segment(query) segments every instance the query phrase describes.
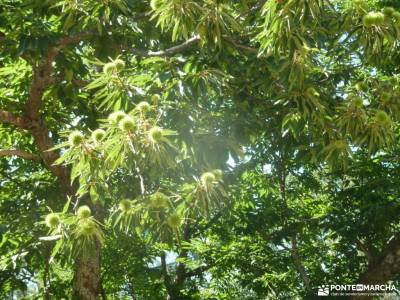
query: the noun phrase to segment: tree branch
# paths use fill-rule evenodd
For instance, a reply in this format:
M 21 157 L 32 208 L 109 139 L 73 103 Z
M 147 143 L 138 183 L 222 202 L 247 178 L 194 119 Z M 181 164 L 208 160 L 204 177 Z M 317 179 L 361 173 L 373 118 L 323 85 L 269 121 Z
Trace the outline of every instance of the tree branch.
M 250 52 L 256 54 L 260 53 L 259 52 L 259 50 L 246 45 L 243 45 L 237 42 L 233 39 L 229 37 L 225 36 L 222 38 L 227 42 L 231 44 L 232 46 L 238 50 L 240 50 Z
M 79 88 L 83 88 L 87 86 L 90 82 L 90 81 L 83 80 L 81 79 L 74 78 L 73 77 L 72 82 L 75 86 Z
M 392 239 L 387 245 L 373 264 L 369 264 L 368 268 L 365 273 L 360 276 L 358 283 L 369 284 L 383 284 L 392 279 L 400 272 L 400 237 Z
M 171 279 L 168 272 L 166 260 L 166 256 L 164 251 L 162 251 L 160 255 L 161 263 L 161 271 L 165 286 L 169 295 L 173 293 L 171 283 Z
M 27 152 L 23 150 L 15 149 L 0 149 L 0 157 L 15 156 L 28 160 L 39 161 L 41 160 L 40 156 Z
M 69 46 L 75 44 L 92 35 L 92 33 L 90 32 L 77 33 L 79 34 L 64 37 L 59 40 L 54 46 L 50 48 L 45 57 L 38 66 L 34 66 L 33 69 L 32 82 L 29 90 L 28 99 L 25 105 L 25 117 L 28 123 L 26 126 L 30 131 L 34 139 L 35 143 L 40 151 L 40 155 L 45 164 L 58 179 L 65 192 L 69 195 L 73 195 L 73 189 L 70 183 L 69 169 L 64 166 L 54 165 L 54 161 L 58 160 L 59 154 L 53 151 L 47 151 L 54 146 L 50 136 L 50 132 L 40 114 L 40 109 L 42 104 L 44 92 L 54 81 L 54 77 L 52 76 L 53 64 L 60 51 Z
M 162 274 L 164 277 L 164 279 L 169 279 L 168 270 L 167 272 L 166 256 L 164 251 L 162 251 L 161 255 L 160 253 L 161 264 L 161 268 Z
M 362 252 L 364 253 L 367 259 L 369 264 L 373 264 L 374 260 L 374 257 L 369 249 L 361 240 L 357 239 L 356 240 L 357 248 Z
M 186 272 L 184 275 L 185 278 L 189 278 L 195 276 L 199 276 L 212 267 L 208 265 L 204 265 L 206 266 L 201 266 L 192 270 Z
M 291 249 L 291 255 L 294 263 L 298 271 L 303 282 L 307 289 L 308 290 L 312 289 L 311 288 L 310 280 L 304 267 L 301 260 L 300 256 L 298 252 L 296 235 L 294 235 L 291 239 L 291 244 L 292 248 Z
M 400 237 L 396 237 L 389 241 L 386 247 L 382 250 L 381 254 L 374 259 L 371 263 L 369 261 L 367 270 L 358 278 L 357 284 L 372 285 L 380 284 L 384 284 L 393 279 L 400 273 Z M 353 299 L 372 299 L 372 296 L 355 295 L 350 298 Z
M 130 51 L 136 55 L 147 57 L 165 57 L 172 56 L 176 54 L 184 51 L 190 48 L 194 45 L 198 43 L 200 41 L 200 37 L 198 35 L 189 39 L 181 44 L 164 50 L 154 51 L 149 50 L 145 50 L 134 48 L 129 49 Z
M 14 115 L 14 114 L 4 110 L 0 110 L 0 122 L 3 123 L 7 124 L 11 124 L 17 127 L 22 129 L 26 129 L 27 128 L 26 121 L 23 117 L 21 117 Z
M 200 41 L 200 36 L 197 35 L 180 44 L 164 50 L 155 51 L 139 49 L 137 48 L 133 48 L 127 49 L 136 55 L 146 57 L 169 57 L 187 50 L 196 44 Z M 239 50 L 250 52 L 258 55 L 259 50 L 255 48 L 249 46 L 243 45 L 237 42 L 231 38 L 224 36 L 223 39 Z
M 33 67 L 33 75 L 31 87 L 29 91 L 29 95 L 28 100 L 25 106 L 25 111 L 27 116 L 32 120 L 39 119 L 39 110 L 41 105 L 42 99 L 44 92 L 49 86 L 53 81 L 53 77 L 51 76 L 51 72 L 53 68 L 53 63 L 60 51 L 69 46 L 78 43 L 84 39 L 92 35 L 92 32 L 84 32 L 75 35 L 69 36 L 62 38 L 57 42 L 55 46 L 51 47 L 46 56 L 46 57 L 37 67 Z
M 135 287 L 133 283 L 132 284 L 132 280 L 128 279 L 129 293 L 132 299 L 133 300 L 137 300 L 137 297 L 135 293 Z

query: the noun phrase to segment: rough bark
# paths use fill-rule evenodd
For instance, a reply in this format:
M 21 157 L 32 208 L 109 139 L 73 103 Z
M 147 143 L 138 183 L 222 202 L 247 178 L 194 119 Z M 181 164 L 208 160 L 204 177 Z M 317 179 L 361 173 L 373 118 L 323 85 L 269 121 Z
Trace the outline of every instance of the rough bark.
M 379 259 L 377 259 L 375 263 L 369 266 L 366 272 L 359 278 L 359 283 L 372 284 L 381 284 L 385 283 L 390 280 L 400 272 L 400 238 L 395 238 L 389 242 L 385 249 L 381 254 Z
M 367 245 L 359 239 L 354 240 L 356 241 L 357 248 L 362 252 L 363 252 L 366 257 L 368 261 L 368 265 L 370 265 L 374 264 L 375 257 L 371 248 L 371 245 Z
M 373 263 L 369 264 L 368 268 L 360 277 L 357 283 L 362 284 L 369 285 L 384 284 L 391 280 L 400 273 L 400 237 L 392 239 L 385 248 L 377 258 L 373 260 Z M 372 297 L 367 297 L 353 296 L 352 299 L 372 299 Z
M 56 151 L 48 151 L 54 147 L 50 132 L 41 113 L 43 98 L 45 92 L 54 81 L 56 77 L 53 74 L 53 66 L 58 53 L 68 46 L 78 43 L 83 39 L 90 36 L 92 33 L 81 33 L 76 35 L 62 38 L 51 48 L 41 62 L 32 66 L 32 82 L 30 88 L 23 115 L 19 116 L 7 111 L 0 110 L 0 122 L 12 125 L 21 130 L 26 130 L 30 132 L 39 151 L 36 156 L 28 156 L 27 153 L 21 151 L 5 154 L 12 155 L 17 155 L 26 158 L 36 160 L 38 156 L 44 164 L 58 180 L 65 193 L 66 197 L 74 195 L 74 189 L 71 185 L 70 180 L 70 172 L 67 167 L 53 164 L 60 157 Z M 91 255 L 78 257 L 75 262 L 75 273 L 74 277 L 73 294 L 74 299 L 90 300 L 99 299 L 100 291 L 100 243 L 98 243 Z M 26 60 L 30 63 L 30 58 Z
M 90 254 L 82 252 L 79 257 L 75 261 L 75 271 L 74 278 L 73 295 L 73 299 L 80 300 L 95 300 L 100 298 L 101 292 L 100 265 L 100 256 L 101 248 L 98 242 Z
M 29 121 L 29 128 L 36 144 L 40 151 L 40 155 L 46 165 L 57 178 L 64 189 L 67 195 L 72 195 L 74 191 L 70 183 L 70 174 L 68 169 L 64 166 L 54 165 L 55 160 L 60 156 L 54 151 L 47 151 L 53 147 L 53 143 L 50 137 L 50 133 L 48 128 L 40 114 L 40 109 L 44 92 L 52 82 L 52 69 L 53 63 L 59 51 L 71 44 L 77 43 L 83 38 L 87 37 L 89 33 L 81 33 L 83 34 L 63 38 L 49 51 L 47 56 L 40 66 L 33 69 L 33 77 L 25 112 L 26 117 Z M 73 289 L 73 295 L 74 299 L 91 300 L 99 299 L 100 291 L 100 255 L 101 247 L 99 242 L 91 254 L 85 256 L 83 252 L 75 261 L 75 271 Z
M 54 165 L 54 163 L 59 157 L 58 153 L 54 151 L 47 151 L 55 146 L 50 138 L 50 134 L 48 129 L 46 125 L 40 119 L 32 123 L 32 127 L 30 129 L 36 145 L 40 151 L 39 154 L 41 158 L 45 164 L 52 173 L 58 180 L 60 184 L 67 196 L 73 195 L 74 193 L 73 187 L 71 186 L 70 179 L 70 173 L 68 168 L 64 166 L 58 165 Z

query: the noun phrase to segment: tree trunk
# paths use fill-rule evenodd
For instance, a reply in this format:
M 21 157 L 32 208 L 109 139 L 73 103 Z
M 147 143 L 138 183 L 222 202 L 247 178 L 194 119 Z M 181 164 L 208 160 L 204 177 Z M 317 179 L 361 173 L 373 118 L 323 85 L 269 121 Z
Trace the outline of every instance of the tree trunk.
M 23 116 L 18 116 L 8 111 L 0 110 L 0 122 L 13 125 L 23 131 L 28 130 L 32 134 L 35 144 L 39 151 L 38 155 L 44 164 L 58 180 L 66 196 L 70 196 L 75 195 L 75 189 L 71 186 L 70 179 L 70 169 L 62 165 L 55 165 L 54 163 L 59 157 L 58 151 L 49 151 L 54 145 L 50 131 L 41 112 L 43 98 L 45 91 L 49 88 L 52 83 L 56 82 L 57 78 L 53 72 L 53 68 L 57 55 L 65 48 L 77 44 L 92 34 L 87 32 L 72 36 L 70 35 L 60 38 L 53 46 L 48 49 L 47 53 L 39 63 L 32 64 L 32 80 L 28 94 L 28 98 L 25 104 Z M 101 289 L 100 272 L 100 260 L 101 244 L 97 243 L 90 255 L 82 255 L 76 258 L 73 292 L 73 299 L 79 299 L 86 300 L 99 299 Z M 37 155 L 28 155 L 20 151 L 15 151 L 10 154 L 18 154 L 22 157 L 33 160 L 39 160 Z M 31 63 L 30 59 L 26 60 Z
M 100 260 L 101 246 L 98 242 L 89 256 L 82 253 L 75 261 L 75 269 L 73 291 L 73 299 L 86 300 L 93 300 L 98 299 L 101 291 L 100 284 Z M 64 189 L 66 196 L 73 195 L 74 193 L 74 189 L 70 184 L 70 179 L 69 170 L 64 166 L 53 165 L 54 162 L 58 157 L 57 153 L 47 150 L 54 146 L 53 145 L 49 137 L 49 132 L 45 124 L 39 121 L 36 126 L 31 126 L 31 131 L 37 146 L 41 150 L 40 154 L 44 162 L 52 172 L 58 179 L 62 188 Z M 96 212 L 95 215 L 96 219 L 101 220 L 101 218 Z M 97 206 L 93 211 L 98 212 Z M 88 200 L 89 204 L 91 202 L 89 198 Z
M 374 263 L 369 265 L 367 270 L 360 277 L 357 283 L 362 284 L 369 285 L 384 284 L 391 280 L 400 273 L 400 238 L 398 237 L 390 241 L 382 252 L 378 259 L 374 260 Z M 352 299 L 371 299 L 374 297 L 368 296 L 353 296 Z
M 73 289 L 73 299 L 82 300 L 96 300 L 100 298 L 101 290 L 100 265 L 100 256 L 101 248 L 98 242 L 90 254 L 81 253 L 75 260 L 75 271 Z

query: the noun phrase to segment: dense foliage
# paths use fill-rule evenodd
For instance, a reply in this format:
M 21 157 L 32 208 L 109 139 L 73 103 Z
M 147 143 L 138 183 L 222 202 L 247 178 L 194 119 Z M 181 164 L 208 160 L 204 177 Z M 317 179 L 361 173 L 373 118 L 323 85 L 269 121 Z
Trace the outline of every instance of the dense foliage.
M 270 0 L 258 1 L 200 0 L 102 1 L 82 0 L 1 0 L 0 5 L 0 287 L 0 299 L 297 299 L 315 296 L 318 286 L 325 284 L 400 284 L 400 167 L 399 163 L 400 77 L 400 2 L 393 0 Z

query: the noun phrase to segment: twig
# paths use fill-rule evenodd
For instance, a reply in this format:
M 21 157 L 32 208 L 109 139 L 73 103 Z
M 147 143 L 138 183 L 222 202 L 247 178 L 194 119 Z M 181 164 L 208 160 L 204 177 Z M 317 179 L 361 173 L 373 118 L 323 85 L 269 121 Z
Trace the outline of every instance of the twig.
M 197 35 L 178 45 L 164 50 L 155 51 L 138 49 L 139 48 L 134 48 L 126 49 L 137 55 L 147 57 L 165 57 L 172 56 L 178 53 L 180 53 L 190 48 L 194 45 L 198 43 L 200 41 L 200 37 Z

